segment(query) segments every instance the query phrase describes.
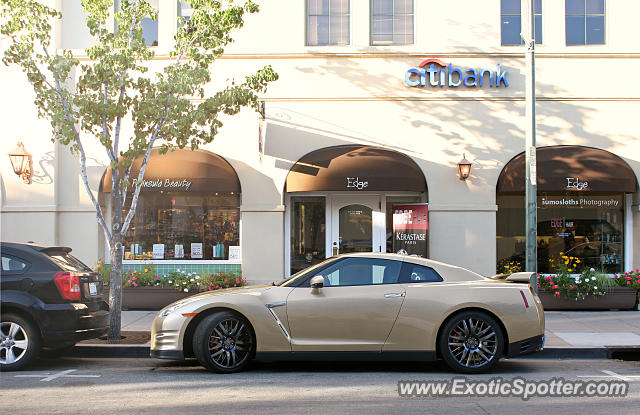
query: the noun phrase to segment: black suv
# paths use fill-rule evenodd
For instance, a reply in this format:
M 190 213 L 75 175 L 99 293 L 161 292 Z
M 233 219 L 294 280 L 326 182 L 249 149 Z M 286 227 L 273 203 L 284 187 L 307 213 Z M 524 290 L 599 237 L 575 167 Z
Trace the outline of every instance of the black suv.
M 100 274 L 92 270 L 70 254 L 72 248 L 2 242 L 0 246 L 1 263 L 0 284 L 0 370 L 18 370 L 36 359 L 42 347 L 53 349 L 63 349 L 72 347 L 78 341 L 102 336 L 108 331 L 109 317 L 108 306 L 102 297 L 103 282 Z

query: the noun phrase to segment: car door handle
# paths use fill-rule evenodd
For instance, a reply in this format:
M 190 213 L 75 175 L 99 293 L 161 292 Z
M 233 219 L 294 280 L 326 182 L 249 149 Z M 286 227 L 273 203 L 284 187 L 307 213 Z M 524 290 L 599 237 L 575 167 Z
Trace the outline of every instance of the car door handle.
M 390 293 L 384 294 L 385 299 L 386 298 L 390 298 L 403 297 L 405 296 L 405 293 L 403 292 L 401 293 Z

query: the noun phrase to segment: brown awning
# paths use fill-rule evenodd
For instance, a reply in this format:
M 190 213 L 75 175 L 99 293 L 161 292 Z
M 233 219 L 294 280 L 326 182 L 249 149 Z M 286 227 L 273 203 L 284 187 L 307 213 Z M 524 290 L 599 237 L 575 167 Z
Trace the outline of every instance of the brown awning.
M 235 192 L 239 193 L 241 189 L 239 180 L 233 167 L 223 158 L 205 150 L 178 149 L 161 156 L 158 149 L 153 149 L 151 153 L 144 177 L 144 183 L 141 191 L 148 192 L 154 191 L 189 192 L 218 192 L 222 193 Z M 101 185 L 101 190 L 110 194 L 112 185 L 112 177 L 111 168 L 108 168 L 102 178 Z M 131 172 L 131 180 L 136 179 L 142 162 L 142 156 L 134 161 Z
M 590 147 L 578 146 L 549 146 L 538 148 L 536 152 L 537 164 L 537 191 L 542 192 L 571 191 L 619 192 L 634 193 L 638 187 L 637 180 L 633 171 L 627 163 L 619 157 L 607 151 Z M 499 177 L 497 187 L 497 193 L 523 193 L 525 189 L 525 156 L 522 152 L 506 164 Z
M 289 171 L 286 181 L 286 192 L 319 191 L 397 191 L 426 192 L 427 188 L 425 179 L 421 170 L 412 159 L 401 153 L 381 148 L 358 145 L 345 145 L 325 148 L 311 152 L 301 158 Z

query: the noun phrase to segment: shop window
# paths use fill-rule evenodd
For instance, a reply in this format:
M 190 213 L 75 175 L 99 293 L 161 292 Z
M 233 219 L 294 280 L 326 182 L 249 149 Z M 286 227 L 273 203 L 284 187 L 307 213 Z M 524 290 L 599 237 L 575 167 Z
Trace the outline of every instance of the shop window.
M 325 241 L 326 227 L 325 223 L 326 201 L 324 197 L 291 197 L 291 275 L 310 266 L 318 263 L 324 260 L 326 256 L 325 251 Z
M 605 0 L 566 0 L 565 4 L 566 34 L 566 43 L 568 46 L 577 45 L 597 45 L 605 44 Z
M 196 192 L 187 194 L 183 192 L 164 192 L 158 193 L 142 192 L 139 197 L 137 210 L 130 228 L 124 238 L 125 260 L 149 260 L 153 259 L 184 260 L 229 260 L 229 252 L 239 246 L 240 195 L 235 192 L 224 193 Z
M 178 24 L 181 25 L 190 19 L 193 13 L 193 9 L 189 2 L 183 1 L 178 0 L 177 5 Z
M 580 261 L 578 267 L 571 272 L 579 273 L 586 269 L 593 268 L 599 272 L 612 274 L 624 271 L 623 259 L 624 255 L 623 237 L 624 221 L 624 193 L 587 195 L 576 192 L 539 193 L 537 215 L 537 239 L 538 273 L 555 273 L 555 265 L 562 260 L 561 255 L 576 257 Z M 525 259 L 525 239 L 524 230 L 525 218 L 524 195 L 498 195 L 497 230 L 497 245 L 498 261 L 497 272 L 505 272 L 507 265 L 513 271 L 523 270 Z
M 400 45 L 413 44 L 414 40 L 414 4 L 413 0 L 371 0 L 371 45 Z
M 523 45 L 524 41 L 521 36 L 521 0 L 501 0 L 501 44 L 504 46 Z M 542 0 L 536 0 L 534 4 L 534 18 L 535 20 L 534 31 L 535 44 L 542 44 Z
M 349 31 L 350 7 L 349 0 L 307 0 L 307 46 L 332 45 L 349 45 Z

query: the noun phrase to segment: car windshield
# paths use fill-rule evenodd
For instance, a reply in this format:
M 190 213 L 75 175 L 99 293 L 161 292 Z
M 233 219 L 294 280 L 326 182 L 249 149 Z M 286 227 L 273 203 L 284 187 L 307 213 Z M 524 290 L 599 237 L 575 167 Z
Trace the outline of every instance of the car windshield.
M 274 285 L 279 286 L 289 286 L 295 281 L 310 273 L 319 268 L 328 264 L 327 260 L 301 270 L 296 273 L 288 278 L 283 280 L 279 282 L 274 282 Z

